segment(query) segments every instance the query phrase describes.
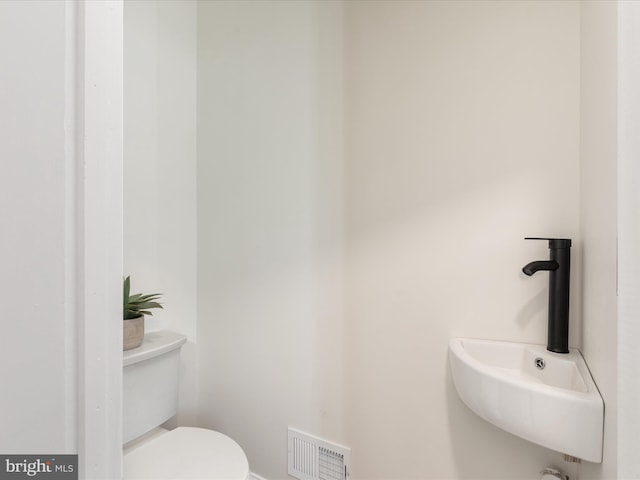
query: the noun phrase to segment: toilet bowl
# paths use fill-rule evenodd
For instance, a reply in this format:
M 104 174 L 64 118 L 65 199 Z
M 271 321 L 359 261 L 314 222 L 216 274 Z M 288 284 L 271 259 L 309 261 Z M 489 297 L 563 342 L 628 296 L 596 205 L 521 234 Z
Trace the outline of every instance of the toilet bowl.
M 249 480 L 250 472 L 246 455 L 238 444 L 226 435 L 209 429 L 193 427 L 179 427 L 169 431 L 158 426 L 176 414 L 177 406 L 179 366 L 179 351 L 187 338 L 174 332 L 164 331 L 148 333 L 141 347 L 124 352 L 123 363 L 123 417 L 124 421 L 123 476 L 124 480 L 162 480 L 166 479 L 217 480 Z
M 237 443 L 221 433 L 206 429 L 193 427 L 179 427 L 139 443 L 124 454 L 124 479 L 131 480 L 197 479 L 218 480 L 249 480 L 250 476 L 249 467 L 245 454 Z

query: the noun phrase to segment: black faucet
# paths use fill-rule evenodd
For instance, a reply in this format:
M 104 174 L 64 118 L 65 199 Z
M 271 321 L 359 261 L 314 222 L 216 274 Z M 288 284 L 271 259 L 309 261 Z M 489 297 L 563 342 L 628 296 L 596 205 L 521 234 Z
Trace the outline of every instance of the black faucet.
M 522 270 L 526 275 L 530 276 L 540 270 L 549 271 L 549 296 L 548 319 L 548 335 L 547 350 L 557 353 L 569 353 L 568 343 L 569 321 L 569 297 L 570 275 L 570 255 L 571 239 L 541 238 L 535 238 L 527 237 L 526 240 L 549 240 L 550 260 L 532 262 L 524 266 Z

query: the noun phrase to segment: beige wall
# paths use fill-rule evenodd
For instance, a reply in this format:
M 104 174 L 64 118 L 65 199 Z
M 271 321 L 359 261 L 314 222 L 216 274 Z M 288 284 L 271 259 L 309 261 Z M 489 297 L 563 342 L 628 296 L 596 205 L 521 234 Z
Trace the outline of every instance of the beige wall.
M 617 349 L 617 280 L 616 276 L 617 248 L 617 132 L 617 3 L 608 1 L 581 2 L 581 177 L 580 212 L 583 268 L 582 283 L 583 315 L 582 349 L 605 402 L 605 423 L 603 465 L 587 464 L 583 465 L 583 478 L 616 478 L 617 452 L 617 361 L 615 353 Z
M 524 263 L 548 257 L 546 242 L 524 242 L 524 236 L 551 236 L 575 238 L 573 273 L 571 345 L 578 345 L 580 331 L 578 273 L 580 269 L 579 210 L 579 4 L 572 2 L 355 2 L 346 4 L 346 104 L 345 249 L 346 439 L 353 448 L 353 475 L 363 479 L 416 478 L 537 478 L 545 464 L 564 468 L 559 455 L 504 433 L 476 417 L 457 398 L 447 365 L 447 342 L 451 335 L 546 343 L 547 275 L 526 278 L 520 271 Z
M 527 279 L 519 271 L 526 262 L 548 256 L 546 244 L 524 242 L 526 234 L 575 238 L 571 344 L 580 344 L 580 311 L 579 171 L 580 11 L 578 2 L 242 2 L 200 2 L 199 7 L 198 145 L 199 297 L 198 346 L 201 369 L 201 422 L 234 436 L 247 451 L 254 472 L 272 480 L 286 477 L 286 428 L 288 424 L 352 447 L 352 478 L 536 478 L 544 465 L 562 467 L 561 455 L 508 435 L 477 418 L 460 402 L 452 386 L 447 365 L 447 340 L 456 335 L 545 343 L 547 279 L 543 274 Z

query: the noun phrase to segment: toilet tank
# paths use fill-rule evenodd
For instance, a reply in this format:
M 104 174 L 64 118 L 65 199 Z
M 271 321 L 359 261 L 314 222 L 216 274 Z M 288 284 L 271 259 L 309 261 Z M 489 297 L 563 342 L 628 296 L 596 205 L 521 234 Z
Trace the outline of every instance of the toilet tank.
M 123 443 L 126 443 L 150 431 L 166 421 L 177 413 L 180 360 L 180 348 L 187 341 L 184 335 L 169 331 L 146 332 L 142 346 L 123 352 Z

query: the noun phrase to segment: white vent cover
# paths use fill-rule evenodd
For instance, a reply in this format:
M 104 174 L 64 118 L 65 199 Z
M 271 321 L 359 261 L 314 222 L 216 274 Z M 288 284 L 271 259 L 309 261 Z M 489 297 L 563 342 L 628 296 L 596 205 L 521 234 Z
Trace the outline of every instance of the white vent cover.
M 301 480 L 346 480 L 349 474 L 348 468 L 350 449 L 301 432 L 289 427 L 288 432 L 288 474 Z

